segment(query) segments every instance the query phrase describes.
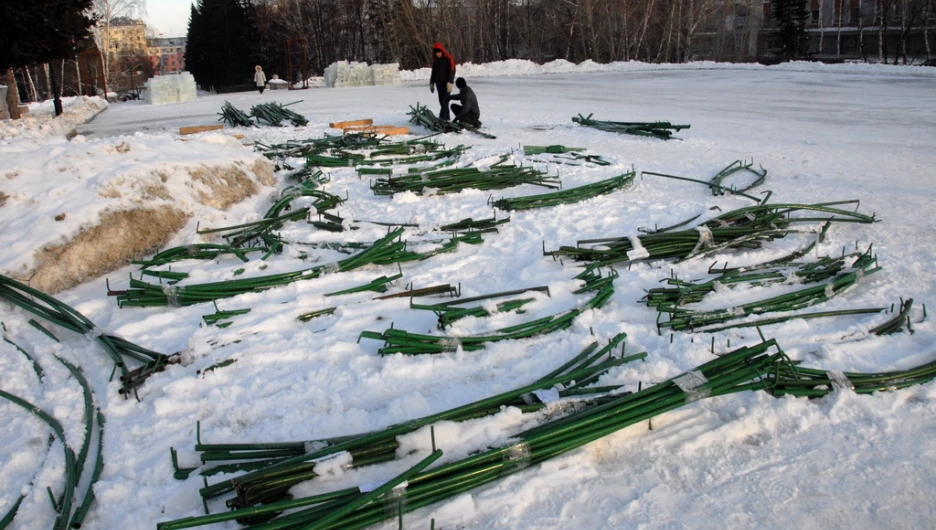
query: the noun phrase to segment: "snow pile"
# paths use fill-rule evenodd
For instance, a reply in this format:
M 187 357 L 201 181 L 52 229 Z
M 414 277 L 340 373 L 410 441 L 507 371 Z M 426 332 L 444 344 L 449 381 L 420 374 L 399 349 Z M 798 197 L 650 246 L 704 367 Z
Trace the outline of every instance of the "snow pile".
M 62 98 L 63 112 L 62 116 L 55 117 L 53 102 L 49 100 L 39 103 L 33 103 L 29 105 L 29 113 L 18 120 L 0 120 L 0 140 L 15 138 L 39 139 L 57 135 L 64 135 L 79 125 L 87 122 L 109 106 L 105 99 L 97 97 L 78 96 Z
M 4 207 L 0 209 L 0 222 L 5 228 L 0 235 L 0 247 L 7 249 L 0 258 L 0 272 L 19 278 L 32 277 L 33 286 L 52 292 L 86 281 L 125 263 L 129 259 L 164 245 L 192 216 L 205 220 L 216 218 L 239 201 L 259 193 L 264 186 L 273 184 L 271 167 L 265 159 L 244 149 L 235 138 L 216 132 L 181 141 L 168 136 L 137 136 L 89 140 L 80 134 L 71 140 L 51 139 L 39 143 L 15 142 L 0 147 L 0 152 L 7 161 L 19 160 L 14 167 L 1 171 L 0 196 L 4 196 Z
M 557 74 L 577 74 L 611 72 L 635 72 L 681 70 L 752 70 L 765 71 L 845 73 L 880 76 L 885 75 L 894 75 L 928 77 L 936 78 L 936 69 L 917 66 L 893 65 L 884 65 L 861 63 L 826 64 L 817 62 L 795 61 L 768 66 L 755 63 L 719 63 L 707 61 L 656 64 L 634 61 L 621 61 L 609 63 L 599 63 L 589 60 L 577 64 L 561 59 L 542 64 L 527 60 L 511 59 L 503 61 L 481 64 L 475 64 L 470 62 L 457 64 L 457 75 L 463 77 L 491 77 Z M 431 68 L 401 71 L 402 81 L 414 81 L 429 80 Z
M 143 93 L 145 102 L 154 105 L 177 103 L 191 101 L 197 99 L 197 90 L 195 80 L 191 73 L 187 72 L 181 72 L 177 74 L 158 76 L 149 79 L 146 83 L 147 90 Z

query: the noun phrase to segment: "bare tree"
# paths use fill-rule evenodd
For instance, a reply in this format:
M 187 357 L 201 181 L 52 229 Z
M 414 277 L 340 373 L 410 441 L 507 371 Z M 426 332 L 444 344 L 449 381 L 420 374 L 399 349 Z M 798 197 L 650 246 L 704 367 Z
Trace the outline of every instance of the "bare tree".
M 9 89 L 6 94 L 8 110 L 12 119 L 16 120 L 20 119 L 19 103 L 19 99 L 15 76 L 13 68 L 10 67 L 6 69 L 5 78 L 5 82 Z
M 146 0 L 94 0 L 92 7 L 92 12 L 98 19 L 98 23 L 94 29 L 93 34 L 96 45 L 103 55 L 103 64 L 105 78 L 110 79 L 112 63 L 116 63 L 116 55 L 112 41 L 111 26 L 113 20 L 121 17 L 132 18 L 136 16 L 142 18 L 146 13 Z

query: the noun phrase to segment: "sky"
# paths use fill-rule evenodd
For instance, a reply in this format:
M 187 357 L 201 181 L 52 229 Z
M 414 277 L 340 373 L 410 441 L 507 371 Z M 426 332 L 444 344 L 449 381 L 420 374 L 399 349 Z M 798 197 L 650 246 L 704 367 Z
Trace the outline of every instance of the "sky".
M 157 34 L 161 33 L 163 37 L 181 37 L 186 35 L 190 12 L 191 0 L 147 0 L 146 5 L 148 14 L 143 18 L 147 24 L 155 29 Z

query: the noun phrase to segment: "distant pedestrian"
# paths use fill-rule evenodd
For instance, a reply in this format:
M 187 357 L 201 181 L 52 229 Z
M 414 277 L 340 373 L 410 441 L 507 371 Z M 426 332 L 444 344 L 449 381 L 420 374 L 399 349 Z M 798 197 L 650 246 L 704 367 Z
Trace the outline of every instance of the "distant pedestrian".
M 455 83 L 459 90 L 459 94 L 451 95 L 449 99 L 460 101 L 462 105 L 456 104 L 452 104 L 451 109 L 455 116 L 453 121 L 465 124 L 475 128 L 480 128 L 482 124 L 479 120 L 480 116 L 480 110 L 476 96 L 472 89 L 468 86 L 464 78 L 459 77 Z
M 451 92 L 455 78 L 456 67 L 454 58 L 445 48 L 442 43 L 436 42 L 433 46 L 433 60 L 430 81 L 430 91 L 433 92 L 437 91 L 441 108 L 439 118 L 446 121 L 450 119 L 450 115 L 448 106 L 449 96 Z
M 260 65 L 257 65 L 255 68 L 254 81 L 258 89 L 260 94 L 262 94 L 264 90 L 266 82 L 266 77 Z

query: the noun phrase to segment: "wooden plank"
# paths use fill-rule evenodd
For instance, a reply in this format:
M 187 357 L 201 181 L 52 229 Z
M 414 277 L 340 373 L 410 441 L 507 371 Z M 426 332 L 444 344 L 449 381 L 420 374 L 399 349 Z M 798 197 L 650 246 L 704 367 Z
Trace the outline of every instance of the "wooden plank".
M 370 133 L 388 135 L 396 135 L 409 134 L 409 127 L 404 127 L 389 125 L 376 125 L 378 126 L 360 127 L 351 127 L 342 129 L 344 133 L 355 132 L 362 133 Z
M 217 124 L 213 125 L 194 126 L 182 127 L 179 128 L 179 135 L 185 135 L 199 133 L 209 131 L 219 130 L 223 129 L 224 125 L 222 124 Z
M 368 126 L 373 124 L 373 119 L 362 119 L 360 120 L 355 120 L 340 122 L 334 122 L 329 124 L 329 127 L 334 128 L 342 129 L 347 127 L 364 126 Z
M 382 135 L 404 135 L 409 134 L 409 127 L 390 127 L 373 131 L 375 134 Z

